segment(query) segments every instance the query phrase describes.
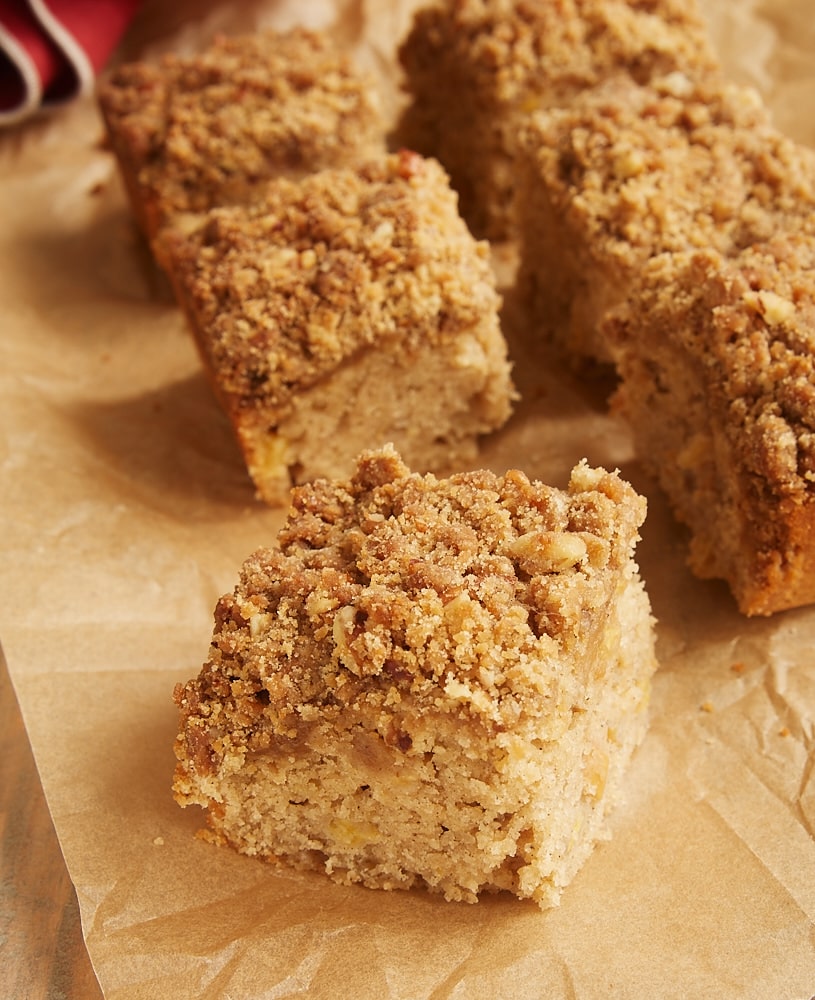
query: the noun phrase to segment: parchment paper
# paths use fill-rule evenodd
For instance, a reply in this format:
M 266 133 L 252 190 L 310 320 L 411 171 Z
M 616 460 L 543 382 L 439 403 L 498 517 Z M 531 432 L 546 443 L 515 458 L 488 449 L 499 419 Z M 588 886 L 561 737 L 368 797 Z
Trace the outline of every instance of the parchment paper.
M 563 373 L 518 361 L 516 372 L 524 398 L 507 429 L 485 443 L 481 463 L 500 472 L 511 466 L 561 486 L 578 458 L 620 469 L 650 500 L 639 557 L 657 617 L 661 667 L 655 683 L 650 731 L 628 774 L 626 803 L 613 815 L 611 840 L 600 845 L 554 911 L 499 895 L 468 907 L 427 895 L 339 887 L 317 875 L 290 874 L 195 839 L 201 815 L 177 808 L 170 795 L 176 715 L 171 689 L 197 672 L 208 648 L 214 604 L 235 582 L 240 563 L 256 546 L 272 542 L 283 515 L 258 505 L 225 421 L 213 401 L 182 320 L 135 235 L 94 105 L 89 102 L 0 138 L 0 388 L 2 392 L 0 584 L 0 635 L 68 868 L 77 890 L 89 952 L 107 998 L 448 998 L 811 998 L 815 990 L 815 608 L 752 621 L 739 616 L 723 584 L 695 581 L 684 567 L 684 537 L 634 460 L 626 430 L 606 414 L 602 398 Z M 708 0 L 711 28 L 733 78 L 758 86 L 784 127 L 800 141 L 815 142 L 815 27 L 810 0 Z M 408 24 L 409 4 L 353 3 L 160 4 L 148 3 L 125 43 L 121 57 L 193 46 L 217 27 L 332 23 L 371 65 L 392 77 L 394 45 Z

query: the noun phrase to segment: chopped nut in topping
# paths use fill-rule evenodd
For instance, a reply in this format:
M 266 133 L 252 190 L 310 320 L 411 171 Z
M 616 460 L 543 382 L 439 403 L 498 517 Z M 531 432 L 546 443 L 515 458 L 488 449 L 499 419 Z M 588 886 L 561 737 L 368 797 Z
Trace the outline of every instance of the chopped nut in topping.
M 795 304 L 771 291 L 761 291 L 755 292 L 751 291 L 745 293 L 743 297 L 746 304 L 760 315 L 772 327 L 792 320 L 795 314 Z

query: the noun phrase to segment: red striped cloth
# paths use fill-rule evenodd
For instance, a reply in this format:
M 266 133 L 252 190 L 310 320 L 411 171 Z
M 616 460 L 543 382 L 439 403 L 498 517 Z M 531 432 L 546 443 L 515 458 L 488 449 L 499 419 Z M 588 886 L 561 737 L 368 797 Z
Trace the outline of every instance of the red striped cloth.
M 104 65 L 134 15 L 141 0 L 0 0 L 0 125 L 16 123 L 44 108 L 62 103 L 92 90 L 96 75 Z

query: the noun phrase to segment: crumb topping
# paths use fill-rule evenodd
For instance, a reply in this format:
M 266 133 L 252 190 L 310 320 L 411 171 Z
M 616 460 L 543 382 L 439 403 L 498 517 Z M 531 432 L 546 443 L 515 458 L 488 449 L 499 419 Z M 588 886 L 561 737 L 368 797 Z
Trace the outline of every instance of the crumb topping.
M 113 123 L 139 175 L 139 182 L 161 206 L 164 216 L 204 210 L 217 203 L 243 200 L 248 186 L 283 170 L 294 171 L 348 161 L 348 151 L 359 150 L 366 140 L 379 146 L 384 132 L 373 84 L 356 70 L 346 56 L 334 50 L 322 35 L 297 27 L 284 35 L 269 31 L 241 37 L 218 36 L 207 50 L 188 58 L 168 53 L 159 63 L 137 62 L 116 69 L 100 89 L 100 102 L 107 119 Z
M 592 254 L 619 258 L 631 265 L 644 256 L 663 251 L 712 246 L 731 253 L 772 236 L 784 215 L 804 222 L 815 206 L 815 154 L 789 140 L 771 126 L 766 111 L 752 90 L 714 81 L 692 82 L 682 74 L 674 74 L 641 88 L 627 79 L 613 79 L 565 108 L 535 115 L 526 140 L 551 200 L 584 234 Z
M 175 692 L 185 723 L 190 754 L 205 771 L 223 741 L 245 750 L 262 749 L 282 735 L 292 739 L 308 720 L 350 710 L 395 741 L 405 737 L 405 720 L 429 710 L 456 713 L 481 725 L 507 728 L 526 716 L 547 715 L 585 679 L 570 677 L 561 662 L 578 643 L 593 641 L 585 632 L 598 610 L 614 600 L 621 577 L 633 572 L 631 558 L 646 504 L 617 474 L 578 465 L 565 492 L 543 485 L 514 470 L 499 476 L 487 471 L 461 473 L 446 480 L 410 473 L 392 447 L 362 455 L 355 476 L 342 484 L 322 481 L 294 489 L 289 519 L 278 537 L 279 548 L 259 550 L 245 563 L 238 587 L 219 601 L 210 659 L 198 678 Z
M 282 178 L 270 183 L 263 200 L 251 206 L 214 209 L 201 229 L 189 236 L 167 233 L 164 244 L 174 277 L 181 281 L 194 305 L 198 327 L 206 333 L 211 362 L 225 391 L 242 398 L 246 406 L 264 407 L 280 404 L 365 347 L 390 339 L 399 341 L 407 353 L 426 343 L 439 343 L 472 329 L 476 334 L 485 315 L 496 314 L 500 303 L 485 243 L 476 243 L 458 214 L 456 197 L 440 164 L 406 151 L 368 161 L 354 169 L 323 170 L 296 183 Z
M 538 94 L 546 94 L 547 104 L 594 85 L 607 76 L 624 70 L 639 82 L 692 66 L 701 72 L 717 70 L 717 63 L 707 38 L 706 26 L 693 7 L 682 0 L 562 0 L 558 4 L 492 0 L 460 0 L 442 7 L 432 7 L 417 12 L 412 33 L 400 51 L 400 59 L 414 81 L 418 81 L 425 65 L 432 79 L 431 65 L 439 58 L 459 66 L 467 66 L 466 78 L 480 102 L 519 106 L 522 110 L 531 111 Z

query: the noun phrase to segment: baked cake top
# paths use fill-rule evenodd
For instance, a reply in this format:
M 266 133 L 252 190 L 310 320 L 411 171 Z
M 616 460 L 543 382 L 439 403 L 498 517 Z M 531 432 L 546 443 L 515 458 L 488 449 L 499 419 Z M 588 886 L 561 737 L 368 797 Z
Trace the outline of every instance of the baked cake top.
M 774 130 L 757 95 L 749 89 L 713 81 L 695 82 L 678 72 L 644 87 L 619 77 L 576 100 L 570 107 L 533 115 L 526 139 L 534 173 L 545 179 L 547 195 L 572 224 L 584 231 L 587 244 L 597 255 L 614 257 L 630 266 L 649 253 L 711 245 L 728 252 L 770 237 L 784 215 L 803 221 L 815 209 L 815 154 Z
M 706 27 L 693 2 L 683 0 L 454 0 L 419 10 L 413 28 L 400 51 L 400 59 L 413 78 L 426 72 L 432 80 L 434 59 L 439 58 L 465 68 L 466 79 L 481 104 L 518 105 L 522 111 L 532 111 L 539 96 L 543 104 L 557 103 L 615 73 L 626 72 L 639 83 L 680 69 L 701 74 L 718 71 L 718 65 L 707 37 Z
M 438 343 L 497 320 L 499 302 L 486 243 L 477 243 L 458 214 L 456 197 L 440 164 L 407 151 L 370 160 L 354 169 L 326 170 L 294 182 L 284 179 L 270 182 L 263 200 L 251 206 L 213 209 L 200 229 L 188 236 L 169 231 L 163 246 L 171 275 L 193 306 L 195 323 L 208 339 L 207 349 L 222 390 L 244 399 L 247 406 L 278 405 L 363 348 L 389 340 L 399 342 L 402 352 L 426 343 Z
M 648 336 L 675 339 L 689 351 L 716 402 L 713 419 L 722 425 L 743 468 L 756 475 L 756 488 L 762 493 L 800 501 L 815 494 L 815 236 L 800 233 L 781 233 L 766 243 L 749 248 L 730 261 L 713 251 L 658 256 L 643 271 L 642 286 L 623 313 L 634 326 L 647 328 Z
M 197 679 L 175 693 L 185 719 L 197 716 L 208 735 L 198 748 L 195 725 L 188 727 L 189 750 L 199 774 L 209 771 L 212 753 L 237 754 L 266 747 L 279 736 L 294 738 L 312 721 L 343 714 L 409 748 L 430 717 L 442 713 L 461 720 L 461 739 L 469 726 L 504 729 L 533 721 L 542 739 L 557 737 L 587 693 L 585 650 L 600 650 L 608 606 L 637 572 L 631 558 L 647 504 L 616 474 L 578 464 L 565 491 L 531 481 L 521 472 L 470 471 L 442 480 L 409 472 L 392 446 L 361 455 L 355 475 L 345 482 L 320 481 L 294 489 L 289 517 L 274 549 L 261 549 L 245 563 L 237 589 L 219 601 L 210 660 Z
M 246 200 L 247 189 L 259 180 L 285 170 L 295 172 L 347 161 L 349 152 L 364 147 L 369 153 L 382 144 L 384 129 L 373 84 L 321 35 L 298 27 L 286 33 L 265 32 L 239 37 L 218 36 L 206 50 L 193 56 L 165 55 L 158 63 L 135 62 L 116 69 L 99 89 L 99 100 L 106 118 L 118 133 L 141 183 L 160 203 L 163 217 L 182 212 L 204 210 L 214 204 Z

